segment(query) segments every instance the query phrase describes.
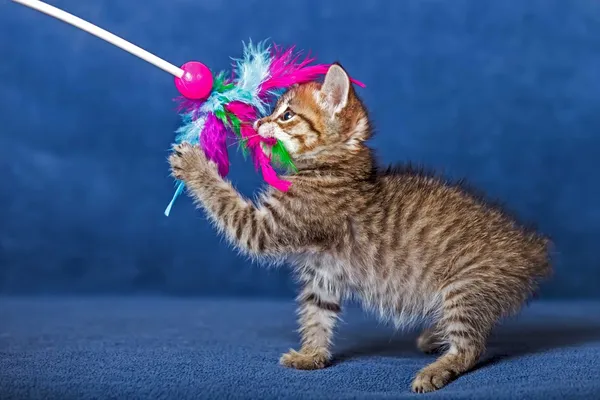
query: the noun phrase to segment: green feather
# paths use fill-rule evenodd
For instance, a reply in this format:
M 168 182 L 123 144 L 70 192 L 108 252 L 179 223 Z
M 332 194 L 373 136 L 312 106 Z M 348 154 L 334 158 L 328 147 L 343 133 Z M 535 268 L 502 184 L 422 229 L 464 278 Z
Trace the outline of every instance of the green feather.
M 231 122 L 231 125 L 234 132 L 239 139 L 238 145 L 245 159 L 247 158 L 248 154 L 248 150 L 245 139 L 241 137 L 241 122 L 234 113 L 228 113 L 228 116 Z
M 230 121 L 229 121 L 227 117 L 227 113 L 222 109 L 218 109 L 214 111 L 215 116 L 227 127 L 231 127 Z
M 239 138 L 238 144 L 241 151 L 245 159 L 248 155 L 248 150 L 245 141 L 241 136 L 241 121 L 233 114 L 228 112 L 223 109 L 219 109 L 214 112 L 215 116 L 222 121 L 225 126 L 233 131 L 235 135 Z
M 274 160 L 281 166 L 289 170 L 298 171 L 294 164 L 289 153 L 285 148 L 280 140 L 277 140 L 276 144 L 271 148 L 271 152 Z
M 227 113 L 227 115 L 231 123 L 232 128 L 237 137 L 241 137 L 241 132 L 240 128 L 241 124 L 240 120 L 235 115 L 231 113 Z
M 213 83 L 213 91 L 214 91 L 218 93 L 222 93 L 233 88 L 234 84 L 233 83 L 225 84 L 225 72 L 221 72 L 215 76 Z

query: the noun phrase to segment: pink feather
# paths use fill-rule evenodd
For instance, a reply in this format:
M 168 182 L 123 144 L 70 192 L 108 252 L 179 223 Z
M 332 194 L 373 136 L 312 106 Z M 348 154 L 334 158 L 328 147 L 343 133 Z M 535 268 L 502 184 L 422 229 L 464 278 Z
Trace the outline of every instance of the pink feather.
M 259 151 L 255 154 L 259 160 L 259 164 L 261 167 L 261 171 L 264 179 L 268 184 L 272 186 L 276 189 L 284 192 L 288 190 L 291 185 L 291 182 L 280 179 L 271 165 L 270 160 L 259 146 Z
M 273 59 L 270 66 L 269 78 L 261 84 L 260 92 L 260 96 L 263 97 L 273 90 L 287 88 L 295 84 L 300 84 L 312 81 L 321 76 L 326 74 L 331 64 L 322 64 L 311 66 L 308 65 L 315 60 L 309 56 L 300 60 L 301 53 L 294 53 L 295 46 L 285 50 L 274 44 L 272 52 Z M 363 83 L 351 78 L 351 81 L 361 87 L 366 87 Z
M 291 184 L 290 182 L 280 179 L 271 165 L 271 160 L 265 153 L 261 146 L 263 142 L 271 146 L 275 144 L 275 139 L 271 138 L 264 138 L 259 135 L 253 127 L 253 121 L 257 119 L 256 110 L 251 106 L 245 103 L 239 102 L 232 102 L 225 106 L 227 111 L 235 115 L 241 121 L 240 133 L 247 146 L 253 154 L 254 162 L 256 168 L 261 170 L 264 180 L 270 185 L 281 191 L 287 191 Z
M 200 144 L 208 159 L 209 159 L 217 164 L 219 173 L 223 177 L 227 175 L 229 171 L 229 160 L 226 141 L 227 135 L 226 129 L 221 120 L 220 120 L 212 113 L 208 114 L 202 131 L 200 137 Z
M 233 102 L 229 103 L 225 106 L 226 111 L 235 114 L 237 118 L 241 121 L 249 122 L 253 122 L 256 118 L 256 111 L 251 105 L 238 101 Z

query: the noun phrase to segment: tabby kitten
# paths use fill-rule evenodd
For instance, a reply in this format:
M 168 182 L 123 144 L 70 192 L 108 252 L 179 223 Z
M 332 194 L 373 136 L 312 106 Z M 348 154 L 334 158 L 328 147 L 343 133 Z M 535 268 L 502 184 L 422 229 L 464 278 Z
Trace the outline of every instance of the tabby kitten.
M 220 177 L 214 164 L 208 161 L 200 150 L 187 144 L 177 145 L 170 159 L 173 176 L 185 182 L 193 197 L 221 233 L 244 254 L 257 258 L 291 263 L 302 284 L 299 300 L 299 320 L 302 346 L 299 351 L 290 350 L 279 360 L 284 366 L 300 369 L 324 368 L 331 360 L 332 336 L 343 298 L 355 296 L 365 305 L 401 327 L 422 316 L 431 323 L 418 339 L 417 346 L 425 352 L 444 350 L 438 359 L 418 372 L 411 388 L 417 392 L 429 392 L 440 388 L 475 365 L 482 353 L 491 330 L 499 318 L 517 313 L 531 294 L 538 280 L 550 275 L 549 240 L 520 226 L 501 210 L 470 194 L 461 187 L 407 168 L 377 170 L 372 152 L 365 143 L 371 134 L 368 115 L 340 64 L 333 64 L 322 83 L 309 83 L 294 87 L 281 97 L 272 114 L 255 123 L 259 135 L 281 139 L 299 170 L 286 178 L 293 183 L 286 193 L 268 188 L 255 203 L 243 198 L 229 183 Z

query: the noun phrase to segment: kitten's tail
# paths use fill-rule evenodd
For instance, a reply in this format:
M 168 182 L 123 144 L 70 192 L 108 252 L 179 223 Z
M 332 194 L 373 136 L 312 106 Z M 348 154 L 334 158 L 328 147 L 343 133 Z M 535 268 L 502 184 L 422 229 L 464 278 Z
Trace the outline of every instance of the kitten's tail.
M 556 255 L 554 242 L 549 237 L 543 236 L 538 236 L 534 239 L 540 243 L 540 250 L 536 257 L 534 257 L 532 266 L 533 270 L 533 278 L 536 283 L 540 283 L 551 278 L 554 272 L 553 267 L 553 256 Z

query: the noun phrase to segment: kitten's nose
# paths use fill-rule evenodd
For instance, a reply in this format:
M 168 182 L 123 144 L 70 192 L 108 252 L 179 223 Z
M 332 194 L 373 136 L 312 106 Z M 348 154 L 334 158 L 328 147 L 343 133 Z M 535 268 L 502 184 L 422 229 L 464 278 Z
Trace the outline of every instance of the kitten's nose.
M 259 131 L 258 130 L 263 123 L 262 119 L 259 119 L 254 122 L 253 127 L 255 131 Z

